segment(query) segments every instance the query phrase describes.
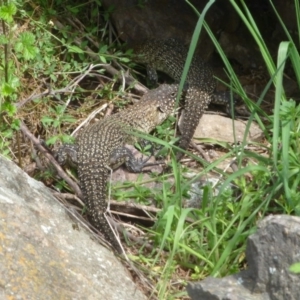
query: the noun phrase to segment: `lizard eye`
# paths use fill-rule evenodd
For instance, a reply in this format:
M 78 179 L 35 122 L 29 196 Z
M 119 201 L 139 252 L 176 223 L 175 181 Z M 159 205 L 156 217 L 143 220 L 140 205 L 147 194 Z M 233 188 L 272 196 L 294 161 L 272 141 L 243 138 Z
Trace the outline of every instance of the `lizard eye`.
M 165 111 L 162 106 L 158 106 L 157 109 L 162 113 L 166 112 Z

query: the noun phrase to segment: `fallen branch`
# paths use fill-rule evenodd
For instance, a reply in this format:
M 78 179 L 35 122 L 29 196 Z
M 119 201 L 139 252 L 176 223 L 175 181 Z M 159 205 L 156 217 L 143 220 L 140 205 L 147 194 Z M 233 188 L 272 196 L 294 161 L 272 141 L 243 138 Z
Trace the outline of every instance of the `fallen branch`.
M 30 131 L 26 125 L 21 121 L 20 124 L 20 128 L 24 135 L 28 137 L 39 150 L 40 151 L 46 156 L 53 165 L 55 168 L 59 176 L 66 181 L 75 193 L 75 194 L 81 198 L 82 198 L 82 194 L 80 189 L 78 185 L 69 177 L 57 162 L 55 159 L 40 142 Z
M 125 82 L 127 86 L 132 85 L 132 86 L 135 90 L 141 94 L 147 93 L 148 89 L 138 82 L 137 82 L 135 78 L 128 74 L 125 74 L 124 71 L 120 71 L 116 69 L 112 66 L 108 64 L 106 64 L 102 66 L 107 72 L 113 76 L 117 76 L 116 77 L 119 82 L 123 83 Z M 96 61 L 99 61 L 99 55 L 87 46 L 86 45 L 84 50 L 90 57 Z M 65 26 L 57 20 L 53 20 L 54 25 L 60 30 L 64 30 Z M 80 38 L 76 38 L 75 37 L 74 42 L 77 46 L 82 47 L 83 42 Z
M 86 68 L 87 70 L 82 74 L 81 74 L 73 79 L 71 81 L 67 86 L 61 89 L 53 90 L 52 91 L 51 85 L 45 82 L 44 83 L 47 87 L 47 88 L 44 92 L 37 94 L 35 94 L 35 92 L 27 98 L 21 101 L 16 104 L 17 109 L 19 109 L 23 106 L 30 101 L 47 96 L 53 96 L 57 94 L 73 94 L 76 87 L 78 86 L 79 82 L 83 80 L 87 75 L 91 73 L 93 69 L 98 67 L 100 66 L 104 67 L 104 64 L 97 64 L 95 65 L 91 64 Z

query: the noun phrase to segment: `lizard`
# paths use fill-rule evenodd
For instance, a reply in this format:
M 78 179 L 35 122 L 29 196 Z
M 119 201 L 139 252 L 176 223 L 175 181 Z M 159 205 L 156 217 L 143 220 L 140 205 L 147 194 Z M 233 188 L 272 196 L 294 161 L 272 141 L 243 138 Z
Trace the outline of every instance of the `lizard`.
M 163 122 L 174 110 L 178 89 L 178 85 L 163 84 L 145 94 L 138 103 L 120 112 L 104 118 L 100 121 L 86 127 L 76 140 L 75 145 L 64 145 L 59 148 L 56 156 L 58 161 L 61 165 L 65 164 L 68 160 L 77 165 L 79 182 L 92 224 L 103 234 L 105 238 L 119 254 L 123 251 L 111 228 L 105 216 L 107 208 L 106 199 L 107 183 L 112 170 L 125 163 L 128 169 L 134 172 L 140 172 L 145 165 L 146 161 L 136 160 L 130 150 L 124 144 L 134 144 L 138 138 L 132 132 L 137 132 L 150 133 L 155 127 Z
M 199 121 L 203 113 L 211 102 L 215 104 L 222 104 L 227 106 L 227 111 L 231 111 L 230 106 L 230 98 L 223 94 L 215 93 L 216 84 L 210 67 L 200 57 L 195 55 L 191 63 L 184 87 L 186 91 L 184 112 L 181 124 L 179 128 L 181 135 L 178 145 L 181 149 L 186 149 L 189 145 Z M 157 83 L 157 70 L 165 73 L 171 77 L 176 83 L 180 82 L 188 51 L 187 47 L 174 38 L 167 39 L 150 39 L 134 47 L 134 59 L 137 63 L 141 63 L 147 65 L 147 75 L 152 82 Z M 182 151 L 176 154 L 178 160 L 183 156 Z

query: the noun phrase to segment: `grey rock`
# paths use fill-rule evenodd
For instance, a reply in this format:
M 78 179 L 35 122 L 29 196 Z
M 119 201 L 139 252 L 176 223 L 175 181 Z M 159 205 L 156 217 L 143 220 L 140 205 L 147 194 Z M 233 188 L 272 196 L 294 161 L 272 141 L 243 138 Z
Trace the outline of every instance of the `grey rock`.
M 235 120 L 225 117 L 218 115 L 214 115 L 204 114 L 201 119 L 196 130 L 194 135 L 194 139 L 199 138 L 205 138 L 214 139 L 218 141 L 223 141 L 231 143 L 234 143 L 234 132 L 237 141 L 243 141 L 244 136 L 247 124 L 247 121 Z M 263 132 L 255 122 L 251 122 L 250 129 L 247 137 L 247 141 L 259 141 L 263 136 Z M 233 132 L 233 125 L 235 129 Z
M 277 216 L 269 216 L 260 222 L 257 233 L 249 237 L 247 244 L 246 255 L 249 267 L 243 272 L 220 279 L 209 277 L 200 282 L 188 284 L 187 290 L 192 300 L 204 299 L 207 300 L 237 300 L 241 299 L 252 300 L 300 300 L 300 274 L 290 273 L 289 268 L 292 264 L 300 261 L 300 218 L 283 215 Z
M 72 221 L 64 209 L 43 184 L 31 178 L 14 164 L 0 156 L 0 284 L 0 299 L 7 299 L 133 299 L 147 299 L 132 281 L 129 274 L 118 260 L 111 252 L 94 241 L 85 229 L 80 226 L 78 230 L 74 230 L 73 226 L 76 221 Z
M 203 194 L 204 188 L 210 186 L 212 190 L 212 197 L 217 197 L 220 191 L 220 187 L 222 186 L 223 182 L 220 178 L 216 178 L 212 177 L 208 178 L 205 176 L 199 180 L 192 183 L 191 186 L 190 190 L 188 192 L 190 198 L 185 201 L 184 206 L 185 207 L 191 207 L 196 208 L 198 209 L 202 207 Z M 226 190 L 231 189 L 234 187 L 230 185 L 226 186 Z
M 267 293 L 252 293 L 250 289 L 251 281 L 246 274 L 238 274 L 236 275 L 232 275 L 221 279 L 210 277 L 207 278 L 201 282 L 195 283 L 188 283 L 187 290 L 192 300 L 271 300 Z
M 300 300 L 300 275 L 289 272 L 289 268 L 293 263 L 300 262 L 300 218 L 284 215 L 266 217 L 259 225 L 259 231 L 255 234 L 249 237 L 247 245 L 246 255 L 249 266 L 248 272 L 253 279 L 253 291 L 258 292 L 266 291 L 270 295 L 271 299 L 282 300 L 280 299 Z
M 110 18 L 114 24 L 120 38 L 130 44 L 139 43 L 144 39 L 166 39 L 171 37 L 179 39 L 189 43 L 197 22 L 197 16 L 185 1 L 176 1 L 172 0 L 162 1 L 158 0 L 144 1 L 141 5 L 137 5 L 137 2 L 132 0 L 104 0 L 101 2 L 105 8 L 116 7 L 111 11 Z M 238 25 L 239 20 L 237 15 L 231 5 L 224 0 L 220 6 L 218 2 L 211 7 L 205 18 L 211 29 L 215 31 L 219 28 L 234 30 Z M 214 47 L 207 33 L 203 30 L 200 37 L 202 42 L 199 51 L 204 59 L 208 58 L 214 51 Z M 205 0 L 197 0 L 192 3 L 200 12 L 208 2 Z

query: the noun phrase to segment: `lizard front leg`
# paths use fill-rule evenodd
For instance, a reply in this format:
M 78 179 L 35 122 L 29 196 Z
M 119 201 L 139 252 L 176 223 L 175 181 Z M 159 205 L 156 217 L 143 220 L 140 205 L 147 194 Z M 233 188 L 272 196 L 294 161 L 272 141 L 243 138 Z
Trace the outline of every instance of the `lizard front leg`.
M 73 167 L 77 167 L 78 161 L 78 145 L 76 144 L 65 144 L 61 146 L 60 146 L 58 150 L 55 154 L 55 157 L 59 164 L 62 165 L 68 165 Z
M 110 155 L 109 162 L 110 166 L 113 170 L 117 168 L 123 164 L 125 164 L 127 169 L 132 172 L 134 173 L 138 173 L 142 172 L 143 168 L 147 166 L 147 163 L 151 157 L 151 156 L 144 158 L 146 159 L 140 158 L 135 158 L 133 154 L 132 155 L 132 151 L 125 147 L 121 147 L 123 148 L 118 148 L 113 150 Z

